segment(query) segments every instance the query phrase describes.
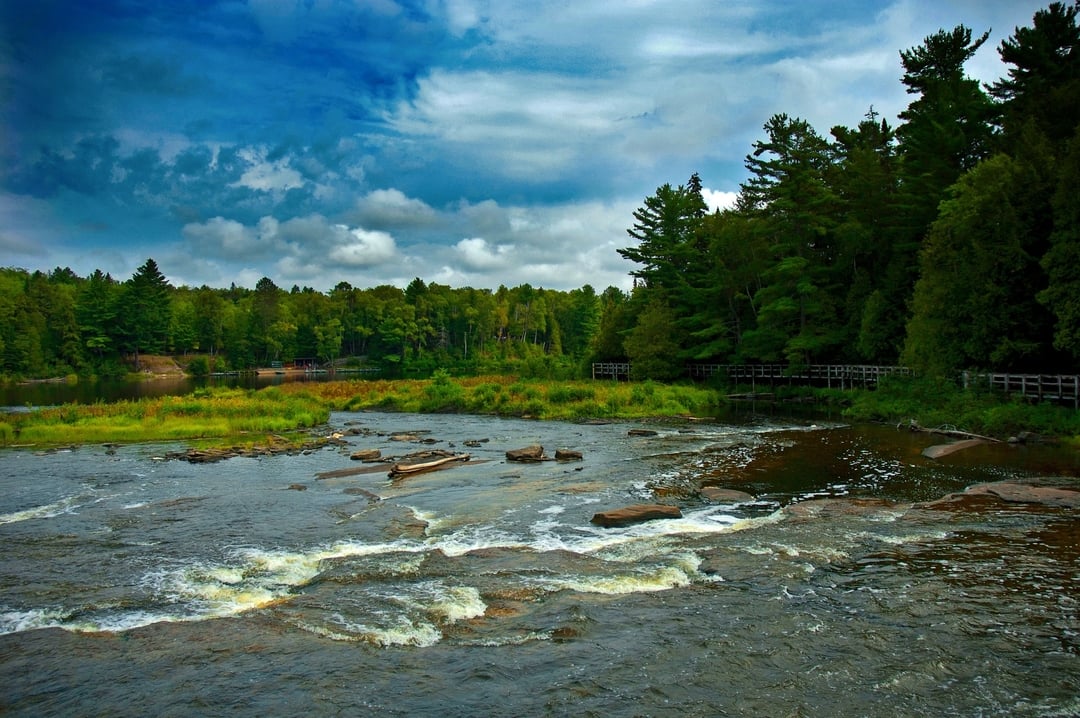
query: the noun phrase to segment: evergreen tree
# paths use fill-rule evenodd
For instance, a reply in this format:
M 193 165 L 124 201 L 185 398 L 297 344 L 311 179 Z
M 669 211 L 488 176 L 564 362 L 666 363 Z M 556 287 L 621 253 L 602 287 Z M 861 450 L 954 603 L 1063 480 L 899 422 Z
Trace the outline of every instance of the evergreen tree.
M 656 290 L 665 295 L 679 287 L 685 279 L 685 273 L 693 268 L 700 257 L 700 248 L 695 242 L 695 230 L 708 210 L 701 193 L 702 189 L 700 179 L 695 173 L 688 184 L 674 188 L 669 184 L 664 184 L 633 213 L 635 224 L 626 232 L 639 243 L 634 246 L 618 249 L 619 255 L 641 265 L 630 273 L 642 281 L 643 286 Z
M 1080 121 L 1080 26 L 1077 21 L 1080 5 L 1069 6 L 1061 2 L 1052 2 L 1048 8 L 1035 12 L 1031 27 L 1017 28 L 1013 36 L 1003 41 L 999 49 L 1002 61 L 1009 65 L 1008 76 L 991 85 L 990 93 L 1002 103 L 1002 123 L 1007 142 L 1006 149 L 1015 145 L 1024 127 L 1031 125 L 1057 148 L 1062 149 L 1071 139 Z
M 778 113 L 764 125 L 768 139 L 754 143 L 754 152 L 746 157 L 746 166 L 752 175 L 742 186 L 737 209 L 761 219 L 773 259 L 772 266 L 763 274 L 764 284 L 754 297 L 758 307 L 757 326 L 743 335 L 742 351 L 755 359 L 775 360 L 783 355 L 788 361 L 804 363 L 821 358 L 841 343 L 843 336 L 838 327 L 833 268 L 836 257 L 834 238 L 835 197 L 826 181 L 831 161 L 830 147 L 806 121 Z
M 124 349 L 135 355 L 136 368 L 139 368 L 139 353 L 161 354 L 166 348 L 171 312 L 171 287 L 153 259 L 149 257 L 124 285 L 123 300 L 123 311 L 120 315 L 125 340 Z
M 987 40 L 988 32 L 973 41 L 971 30 L 961 25 L 950 31 L 941 30 L 925 39 L 923 45 L 899 53 L 905 72 L 902 79 L 908 93 L 917 96 L 899 116 L 903 122 L 897 130 L 901 152 L 897 216 L 902 223 L 894 237 L 891 276 L 906 288 L 905 304 L 918 273 L 918 250 L 937 214 L 939 203 L 947 197 L 946 191 L 963 173 L 989 154 L 995 108 L 977 81 L 964 75 L 964 65 Z
M 113 350 L 116 337 L 115 324 L 119 286 L 110 276 L 97 269 L 90 276 L 83 285 L 78 297 L 76 317 L 84 344 L 93 354 L 99 362 Z

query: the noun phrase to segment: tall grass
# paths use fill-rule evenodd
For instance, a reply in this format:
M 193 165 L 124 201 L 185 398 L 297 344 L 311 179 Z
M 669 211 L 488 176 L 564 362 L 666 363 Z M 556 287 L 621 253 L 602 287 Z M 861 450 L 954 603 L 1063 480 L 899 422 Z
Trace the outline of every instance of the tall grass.
M 50 446 L 83 443 L 171 441 L 284 433 L 325 423 L 329 417 L 329 409 L 324 401 L 307 393 L 279 391 L 272 388 L 260 391 L 233 389 L 202 390 L 186 397 L 164 397 L 84 405 L 69 404 L 22 414 L 9 415 L 0 422 L 0 443 Z
M 362 380 L 306 384 L 304 388 L 317 395 L 334 408 L 343 410 L 386 409 L 409 412 L 456 412 L 568 420 L 595 418 L 635 418 L 661 416 L 702 415 L 715 413 L 720 401 L 717 391 L 697 385 L 667 385 L 648 382 L 644 384 L 620 382 L 566 381 L 498 376 L 451 378 L 446 372 L 437 372 L 431 380 L 366 381 Z M 291 385 L 285 384 L 280 387 L 283 391 L 291 391 Z

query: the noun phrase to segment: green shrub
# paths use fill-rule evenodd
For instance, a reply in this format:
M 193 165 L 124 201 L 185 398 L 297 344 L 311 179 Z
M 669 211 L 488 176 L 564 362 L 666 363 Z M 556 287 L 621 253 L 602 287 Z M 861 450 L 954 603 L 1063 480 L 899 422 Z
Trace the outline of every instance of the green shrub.
M 593 388 L 574 384 L 560 384 L 548 388 L 547 393 L 547 397 L 548 401 L 554 404 L 563 404 L 586 401 L 592 401 L 595 397 L 596 392 Z

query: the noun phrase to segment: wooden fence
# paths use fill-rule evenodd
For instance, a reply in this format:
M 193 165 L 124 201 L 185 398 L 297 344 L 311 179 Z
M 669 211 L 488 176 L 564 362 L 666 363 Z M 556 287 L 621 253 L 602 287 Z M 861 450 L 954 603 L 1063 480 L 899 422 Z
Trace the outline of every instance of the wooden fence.
M 685 366 L 685 374 L 691 378 L 702 379 L 720 375 L 733 383 L 750 384 L 755 393 L 759 383 L 774 387 L 779 384 L 806 384 L 840 388 L 875 387 L 881 377 L 892 375 L 910 376 L 914 373 L 906 367 L 869 365 L 835 364 L 815 364 L 798 367 L 781 364 L 724 364 L 692 363 Z M 982 386 L 1009 395 L 1018 395 L 1033 400 L 1069 403 L 1080 410 L 1080 375 L 1017 374 L 1013 373 L 977 373 L 964 371 L 961 376 L 964 388 Z M 631 373 L 631 364 L 623 361 L 592 364 L 592 378 L 628 379 Z
M 1012 395 L 1019 395 L 1040 401 L 1071 402 L 1075 409 L 1080 409 L 1080 375 L 1058 375 L 995 373 L 976 373 L 965 371 L 962 375 L 963 386 L 967 388 L 981 386 L 988 387 L 992 390 Z
M 780 364 L 722 364 L 692 363 L 685 366 L 685 373 L 691 378 L 702 379 L 720 375 L 735 383 L 750 383 L 755 389 L 758 382 L 767 383 L 771 386 L 781 383 L 796 384 L 808 383 L 840 388 L 863 387 L 875 386 L 880 377 L 893 374 L 911 375 L 911 370 L 903 367 L 863 365 L 809 365 L 798 367 Z M 631 363 L 608 362 L 592 364 L 592 378 L 627 379 L 630 375 Z

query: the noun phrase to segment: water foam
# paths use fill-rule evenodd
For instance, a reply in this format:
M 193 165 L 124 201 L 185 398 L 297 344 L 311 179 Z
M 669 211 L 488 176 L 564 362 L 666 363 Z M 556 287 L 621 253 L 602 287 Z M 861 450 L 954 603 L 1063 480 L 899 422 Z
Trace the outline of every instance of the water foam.
M 11 513 L 0 515 L 0 525 L 35 519 L 51 518 L 65 514 L 73 513 L 84 504 L 79 502 L 87 498 L 82 496 L 70 496 L 56 502 L 26 509 Z

